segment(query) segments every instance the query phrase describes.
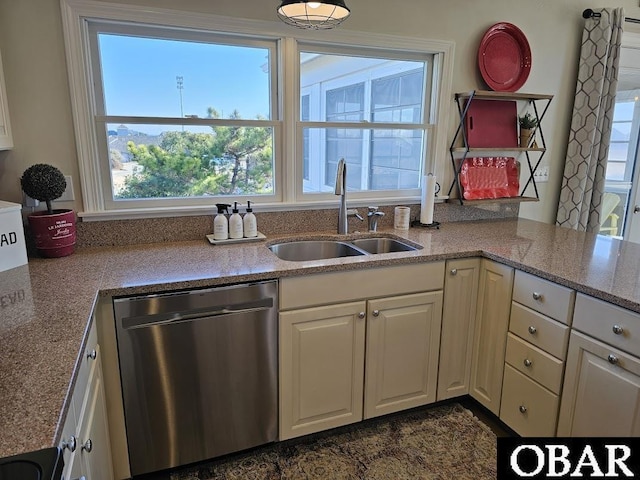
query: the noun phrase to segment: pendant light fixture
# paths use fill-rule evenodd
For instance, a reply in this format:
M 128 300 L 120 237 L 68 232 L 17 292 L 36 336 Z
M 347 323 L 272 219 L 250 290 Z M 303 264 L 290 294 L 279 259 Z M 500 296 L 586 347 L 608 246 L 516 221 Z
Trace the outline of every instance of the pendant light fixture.
M 281 20 L 290 25 L 305 29 L 313 29 L 317 30 L 334 28 L 341 23 L 350 15 L 350 11 L 343 0 L 328 0 L 318 1 L 296 0 L 282 0 L 280 5 L 276 11 Z

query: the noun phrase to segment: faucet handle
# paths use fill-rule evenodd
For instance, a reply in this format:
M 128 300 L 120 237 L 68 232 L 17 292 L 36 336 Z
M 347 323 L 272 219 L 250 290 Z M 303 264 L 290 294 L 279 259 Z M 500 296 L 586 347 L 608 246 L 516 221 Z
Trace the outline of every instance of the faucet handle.
M 347 212 L 347 217 L 354 216 L 360 220 L 361 221 L 363 221 L 364 220 L 362 216 L 359 213 L 357 209 L 348 209 Z
M 379 207 L 377 206 L 368 206 L 368 216 L 370 216 L 374 214 L 378 211 Z

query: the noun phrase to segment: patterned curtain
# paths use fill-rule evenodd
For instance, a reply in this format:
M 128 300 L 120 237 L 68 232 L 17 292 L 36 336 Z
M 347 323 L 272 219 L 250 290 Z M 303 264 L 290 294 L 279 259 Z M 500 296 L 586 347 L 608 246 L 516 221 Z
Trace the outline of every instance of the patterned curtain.
M 582 47 L 567 155 L 556 220 L 558 225 L 582 231 L 597 232 L 600 226 L 600 215 L 604 190 L 607 159 L 617 84 L 620 49 L 624 18 L 624 10 L 620 8 L 595 10 L 595 16 L 586 20 L 582 40 Z

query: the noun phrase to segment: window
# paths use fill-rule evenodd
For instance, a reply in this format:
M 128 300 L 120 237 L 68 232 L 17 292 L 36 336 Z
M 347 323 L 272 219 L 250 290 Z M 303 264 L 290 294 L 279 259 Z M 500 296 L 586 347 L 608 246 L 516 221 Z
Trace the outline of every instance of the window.
M 333 49 L 314 47 L 300 49 L 301 118 L 304 151 L 310 154 L 305 159 L 306 173 L 303 194 L 327 192 L 333 190 L 338 160 L 344 158 L 347 165 L 347 188 L 354 192 L 404 192 L 419 189 L 427 151 L 426 137 L 431 125 L 427 122 L 429 109 L 428 95 L 430 74 L 433 55 L 407 55 L 408 59 L 391 52 L 370 54 L 353 49 L 354 55 L 334 54 Z M 310 101 L 315 106 L 311 110 L 308 105 Z M 311 148 L 313 142 L 320 148 Z M 327 127 L 317 125 L 323 122 Z M 366 123 L 368 128 L 361 127 Z
M 450 94 L 442 85 L 450 85 L 453 47 L 450 43 L 362 33 L 334 31 L 331 36 L 303 31 L 304 41 L 291 36 L 294 32 L 278 23 L 222 18 L 207 14 L 163 10 L 124 4 L 104 4 L 81 0 L 61 0 L 84 205 L 83 217 L 125 218 L 129 216 L 208 211 L 217 201 L 252 201 L 263 206 L 335 203 L 333 192 L 337 162 L 344 157 L 347 163 L 347 181 L 351 201 L 384 203 L 419 199 L 420 180 L 426 171 L 435 171 L 436 150 L 444 160 L 447 145 L 446 132 L 436 135 L 437 122 L 447 124 Z
M 107 206 L 122 208 L 122 203 L 138 205 L 168 199 L 172 201 L 208 197 L 274 197 L 274 132 L 277 124 L 271 122 L 273 99 L 270 76 L 276 43 L 166 30 L 137 25 L 117 25 L 97 23 L 89 24 L 94 53 L 92 60 L 98 87 L 96 124 L 99 138 L 104 142 L 100 151 L 103 164 L 109 166 Z

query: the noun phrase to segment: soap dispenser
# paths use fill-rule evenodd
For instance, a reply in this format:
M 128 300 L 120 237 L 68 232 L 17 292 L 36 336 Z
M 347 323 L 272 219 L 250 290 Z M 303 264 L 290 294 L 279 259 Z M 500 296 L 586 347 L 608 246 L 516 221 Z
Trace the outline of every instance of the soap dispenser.
M 251 203 L 249 200 L 247 203 L 246 213 L 243 218 L 244 236 L 248 238 L 253 237 L 257 237 L 257 223 L 256 218 L 251 207 Z
M 239 214 L 237 203 L 238 202 L 234 202 L 234 206 L 231 217 L 229 219 L 229 237 L 232 239 L 238 239 L 243 238 L 243 222 L 242 218 Z
M 227 204 L 216 204 L 217 210 L 217 214 L 214 219 L 214 240 L 225 240 L 229 238 L 229 232 L 228 221 L 225 215 L 228 211 L 227 208 L 231 205 Z

